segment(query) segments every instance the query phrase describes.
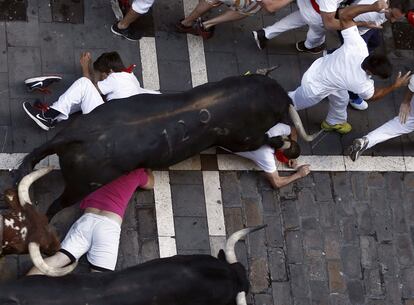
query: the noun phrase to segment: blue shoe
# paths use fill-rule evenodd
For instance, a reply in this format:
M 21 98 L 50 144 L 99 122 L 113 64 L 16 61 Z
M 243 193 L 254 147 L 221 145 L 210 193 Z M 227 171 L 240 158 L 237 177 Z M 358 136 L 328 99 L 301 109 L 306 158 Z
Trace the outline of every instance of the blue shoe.
M 357 99 L 351 99 L 349 102 L 349 103 L 354 109 L 359 110 L 366 110 L 368 107 L 368 103 L 364 100 L 362 98 L 358 97 Z

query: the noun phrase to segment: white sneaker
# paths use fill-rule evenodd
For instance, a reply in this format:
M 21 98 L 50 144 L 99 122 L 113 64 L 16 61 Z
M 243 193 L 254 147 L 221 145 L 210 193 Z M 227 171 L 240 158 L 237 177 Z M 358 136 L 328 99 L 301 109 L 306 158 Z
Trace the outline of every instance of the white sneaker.
M 366 110 L 368 108 L 368 104 L 365 100 L 359 99 L 357 100 L 350 100 L 349 103 L 354 109 L 359 110 Z

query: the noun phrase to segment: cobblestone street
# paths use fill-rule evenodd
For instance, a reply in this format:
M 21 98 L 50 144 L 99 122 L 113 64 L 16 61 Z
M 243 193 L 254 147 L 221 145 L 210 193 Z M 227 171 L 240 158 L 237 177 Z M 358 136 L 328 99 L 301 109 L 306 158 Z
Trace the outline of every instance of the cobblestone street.
M 222 201 L 216 203 L 223 206 L 225 229 L 227 235 L 246 226 L 268 224 L 266 230 L 254 233 L 244 242 L 239 243 L 237 247 L 238 258 L 248 269 L 251 286 L 250 300 L 256 305 L 271 304 L 279 305 L 308 304 L 328 305 L 357 304 L 387 305 L 394 304 L 412 305 L 414 301 L 414 259 L 413 255 L 414 233 L 414 174 L 388 173 L 315 173 L 294 184 L 279 191 L 273 191 L 260 173 L 243 171 L 239 172 L 222 171 L 219 175 Z M 215 256 L 215 236 L 210 235 L 209 231 L 202 171 L 169 171 L 176 249 L 178 254 L 201 253 L 211 253 Z M 153 190 L 137 193 L 127 212 L 127 219 L 123 225 L 120 254 L 117 268 L 124 268 L 159 256 L 159 242 Z M 2 260 L 0 271 L 1 282 L 23 275 L 31 265 L 27 256 L 10 256 Z M 60 174 L 57 172 L 35 185 L 35 197 L 41 210 L 45 210 L 47 203 L 58 193 Z M 59 213 L 54 223 L 62 234 L 77 217 L 79 212 L 75 207 Z M 77 272 L 86 272 L 89 266 L 84 262 Z M 1 177 L 3 182 L 8 174 L 3 172 Z
M 181 254 L 211 254 L 215 256 L 229 235 L 243 227 L 267 224 L 265 230 L 255 232 L 236 245 L 238 259 L 247 268 L 251 286 L 248 303 L 257 305 L 414 305 L 414 147 L 411 134 L 376 146 L 355 163 L 343 156 L 344 149 L 355 139 L 396 116 L 404 91 L 398 90 L 380 102 L 371 104 L 367 111 L 349 110 L 349 121 L 354 128 L 350 134 L 325 133 L 313 143 L 301 143 L 304 156 L 298 163 L 311 163 L 311 175 L 279 190 L 273 190 L 261 172 L 252 170 L 252 165 L 215 148 L 169 169 L 155 171 L 156 188 L 152 191 L 138 191 L 128 207 L 122 229 L 117 271 L 155 258 Z M 67 0 L 18 0 L 12 12 L 0 13 L 0 194 L 13 185 L 11 170 L 17 166 L 25 154 L 50 139 L 66 125 L 45 133 L 22 110 L 21 102 L 39 100 L 48 104 L 54 102 L 80 74 L 79 55 L 81 51 L 90 51 L 95 59 L 101 52 L 118 51 L 127 65 L 136 63 L 135 73 L 143 87 L 167 93 L 180 92 L 201 84 L 275 65 L 281 65 L 272 75 L 286 90 L 296 89 L 303 73 L 318 56 L 298 53 L 294 43 L 306 36 L 303 29 L 284 34 L 270 42 L 266 50 L 259 52 L 250 32 L 272 23 L 296 9 L 295 2 L 274 14 L 259 14 L 235 23 L 220 25 L 211 40 L 175 32 L 173 24 L 188 13 L 198 0 L 157 0 L 150 13 L 135 27 L 145 35 L 137 44 L 112 35 L 110 29 L 115 20 L 108 0 L 71 1 Z M 32 196 L 40 211 L 45 212 L 50 203 L 63 191 L 63 179 L 58 169 L 32 185 Z M 412 42 L 396 39 L 401 48 L 395 48 L 391 27 L 385 27 L 383 51 L 387 53 L 395 66 L 394 72 L 414 70 L 414 51 L 402 48 Z M 11 255 L 0 259 L 0 283 L 22 277 L 33 264 L 27 255 L 17 256 Z M 51 86 L 51 94 L 27 92 L 22 81 L 29 77 L 55 74 L 62 76 L 64 80 Z M 300 113 L 307 131 L 317 131 L 329 105 L 325 102 Z M 52 221 L 62 239 L 81 211 L 74 206 L 60 212 Z M 75 272 L 82 273 L 90 271 L 84 257 Z M 328 35 L 328 47 L 338 46 L 335 32 Z M 54 155 L 43 162 L 59 167 Z M 6 208 L 5 201 L 0 199 L 0 212 Z M 392 81 L 375 80 L 381 86 Z

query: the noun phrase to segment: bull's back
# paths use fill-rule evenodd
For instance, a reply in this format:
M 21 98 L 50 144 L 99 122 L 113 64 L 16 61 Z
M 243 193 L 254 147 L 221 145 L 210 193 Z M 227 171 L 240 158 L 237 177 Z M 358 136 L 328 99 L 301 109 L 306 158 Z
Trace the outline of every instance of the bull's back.
M 0 286 L 0 300 L 8 301 L 17 300 L 22 304 L 32 305 L 37 304 L 82 305 L 86 304 L 95 305 L 144 305 L 157 304 L 180 305 L 227 305 L 235 298 L 240 287 L 239 282 L 243 281 L 232 269 L 231 265 L 209 256 L 178 256 L 166 259 L 160 259 L 141 265 L 124 270 L 112 273 L 71 275 L 60 278 L 51 278 L 43 276 L 28 277 L 5 286 Z
M 276 81 L 263 76 L 254 75 L 228 78 L 216 83 L 208 83 L 183 93 L 159 95 L 137 95 L 124 100 L 112 101 L 99 107 L 89 114 L 78 118 L 57 136 L 66 140 L 71 138 L 83 141 L 86 154 L 93 154 L 95 159 L 110 156 L 117 163 L 116 157 L 124 160 L 135 157 L 139 162 L 138 166 L 154 167 L 164 167 L 185 159 L 213 145 L 220 145 L 224 146 L 228 143 L 242 142 L 251 140 L 262 135 L 286 114 L 290 99 Z

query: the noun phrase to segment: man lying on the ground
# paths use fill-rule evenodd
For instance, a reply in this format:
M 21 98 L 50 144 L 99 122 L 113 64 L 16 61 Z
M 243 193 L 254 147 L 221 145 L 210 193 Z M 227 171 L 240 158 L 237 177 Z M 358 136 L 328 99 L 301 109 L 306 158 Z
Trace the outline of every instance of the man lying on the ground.
M 409 85 L 403 101 L 400 106 L 399 115 L 395 117 L 376 129 L 372 131 L 365 136 L 354 140 L 352 145 L 348 149 L 348 154 L 353 161 L 356 161 L 361 154 L 366 150 L 378 144 L 401 135 L 414 131 L 414 77 L 411 78 Z
M 341 134 L 345 134 L 351 131 L 352 127 L 347 121 L 347 107 L 349 100 L 348 90 L 357 94 L 362 98 L 369 101 L 376 101 L 400 87 L 408 83 L 411 71 L 403 76 L 399 75 L 392 85 L 382 88 L 375 88 L 374 82 L 371 78 L 372 74 L 383 79 L 389 78 L 392 73 L 392 65 L 385 55 L 369 54 L 366 43 L 359 34 L 356 24 L 353 19 L 360 14 L 370 12 L 380 12 L 389 8 L 385 0 L 380 0 L 370 5 L 356 5 L 347 7 L 339 11 L 340 22 L 343 27 L 341 33 L 344 39 L 344 44 L 334 52 L 316 60 L 303 76 L 300 87 L 289 93 L 297 110 L 305 109 L 314 106 L 327 97 L 329 101 L 329 110 L 326 118 L 320 126 L 326 131 L 336 131 Z
M 283 187 L 296 180 L 306 176 L 310 173 L 309 164 L 298 166 L 296 160 L 300 154 L 300 147 L 297 142 L 297 134 L 295 128 L 283 123 L 279 123 L 270 129 L 267 133 L 269 140 L 268 144 L 263 146 L 256 150 L 244 152 L 234 152 L 236 154 L 254 161 L 265 173 L 265 175 L 272 187 L 277 188 Z M 282 163 L 286 163 L 289 167 L 297 169 L 295 173 L 289 176 L 279 176 L 276 164 L 276 156 Z
M 87 258 L 92 272 L 111 271 L 115 270 L 117 260 L 122 221 L 129 202 L 138 187 L 145 190 L 152 189 L 154 185 L 154 178 L 151 170 L 137 169 L 127 174 L 120 177 L 90 194 L 80 203 L 80 208 L 84 210 L 84 213 L 72 226 L 61 244 L 61 249 L 54 255 L 45 259 L 48 266 L 57 268 L 65 266 L 76 261 L 87 252 Z M 42 274 L 37 268 L 33 267 L 27 275 Z
M 47 130 L 54 127 L 57 122 L 68 119 L 70 114 L 80 111 L 84 114 L 86 114 L 105 102 L 101 95 L 105 96 L 106 101 L 125 98 L 142 93 L 159 94 L 159 92 L 145 89 L 141 87 L 139 82 L 132 71 L 128 70 L 124 65 L 121 58 L 117 52 L 103 53 L 93 64 L 93 71 L 91 65 L 91 56 L 89 52 L 82 52 L 80 59 L 80 63 L 82 70 L 83 77 L 77 80 L 59 97 L 58 101 L 54 102 L 47 110 L 43 110 L 35 108 L 28 102 L 23 102 L 23 108 L 30 118 L 32 118 L 42 129 Z

